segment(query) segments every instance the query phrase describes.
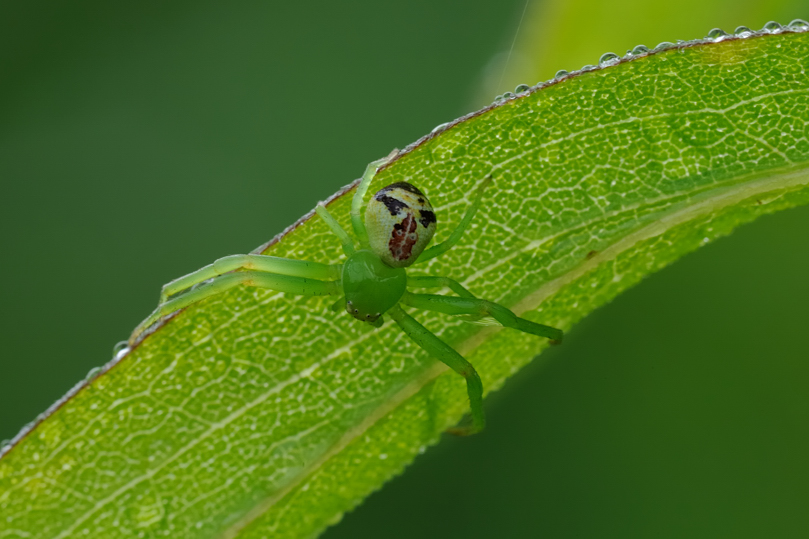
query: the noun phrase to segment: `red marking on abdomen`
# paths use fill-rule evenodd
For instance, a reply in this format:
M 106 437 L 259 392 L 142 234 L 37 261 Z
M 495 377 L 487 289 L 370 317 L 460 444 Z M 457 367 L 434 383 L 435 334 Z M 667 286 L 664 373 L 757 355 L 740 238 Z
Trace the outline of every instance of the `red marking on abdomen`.
M 399 261 L 408 259 L 411 255 L 412 249 L 418 239 L 417 228 L 417 224 L 412 213 L 407 213 L 406 217 L 399 223 L 395 224 L 389 243 L 389 250 L 394 259 Z

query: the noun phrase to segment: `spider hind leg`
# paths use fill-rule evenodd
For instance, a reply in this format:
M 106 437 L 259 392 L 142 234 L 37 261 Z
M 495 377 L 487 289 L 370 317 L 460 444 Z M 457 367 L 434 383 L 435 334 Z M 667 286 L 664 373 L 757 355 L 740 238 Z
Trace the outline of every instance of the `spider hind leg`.
M 455 350 L 406 313 L 397 305 L 388 311 L 390 315 L 412 340 L 431 355 L 444 363 L 466 379 L 467 391 L 469 398 L 472 424 L 467 426 L 458 426 L 448 430 L 451 434 L 462 435 L 469 435 L 481 431 L 485 426 L 485 417 L 482 404 L 483 394 L 483 388 L 481 380 L 477 372 L 472 365 Z
M 523 332 L 550 339 L 553 344 L 560 344 L 563 338 L 562 330 L 533 322 L 517 316 L 510 310 L 496 303 L 476 298 L 443 296 L 438 295 L 406 293 L 401 300 L 404 304 L 421 309 L 455 315 L 490 316 L 506 327 L 512 328 Z

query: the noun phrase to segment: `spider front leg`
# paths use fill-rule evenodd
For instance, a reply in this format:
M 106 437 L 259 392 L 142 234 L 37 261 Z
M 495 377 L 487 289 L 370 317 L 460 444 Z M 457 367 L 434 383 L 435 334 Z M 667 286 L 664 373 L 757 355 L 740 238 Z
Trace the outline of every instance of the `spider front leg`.
M 171 313 L 207 298 L 224 292 L 239 285 L 253 286 L 297 295 L 310 296 L 341 295 L 342 289 L 340 281 L 323 281 L 302 277 L 255 271 L 239 271 L 215 277 L 209 282 L 175 298 L 161 303 L 155 311 L 135 329 L 129 340 L 130 345 L 134 344 L 142 333 L 160 318 Z
M 331 265 L 264 255 L 252 254 L 226 256 L 196 271 L 167 283 L 162 287 L 159 303 L 163 304 L 172 296 L 202 282 L 235 270 L 254 270 L 270 273 L 321 280 L 334 280 L 340 278 L 342 265 Z
M 415 294 L 406 292 L 401 300 L 403 304 L 426 310 L 440 312 L 452 315 L 474 315 L 491 316 L 505 327 L 509 327 L 527 333 L 550 339 L 555 344 L 561 343 L 564 334 L 561 330 L 524 319 L 517 316 L 510 310 L 496 303 L 481 299 L 464 297 L 453 297 L 425 294 Z
M 457 435 L 468 435 L 481 431 L 485 426 L 485 417 L 482 405 L 483 393 L 483 387 L 479 375 L 471 364 L 456 351 L 406 313 L 397 305 L 387 311 L 390 315 L 412 340 L 431 355 L 448 366 L 466 379 L 468 396 L 470 401 L 470 409 L 472 420 L 472 425 L 467 427 L 455 427 L 447 431 Z

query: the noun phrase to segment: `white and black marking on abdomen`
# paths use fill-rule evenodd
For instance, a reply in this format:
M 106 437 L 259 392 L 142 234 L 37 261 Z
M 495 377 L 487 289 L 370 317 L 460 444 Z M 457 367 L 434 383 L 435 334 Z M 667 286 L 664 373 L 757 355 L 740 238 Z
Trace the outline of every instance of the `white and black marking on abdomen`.
M 372 250 L 387 264 L 393 267 L 406 267 L 415 262 L 434 234 L 437 225 L 435 213 L 426 195 L 414 186 L 406 182 L 397 182 L 383 188 L 372 197 L 366 209 L 365 219 Z

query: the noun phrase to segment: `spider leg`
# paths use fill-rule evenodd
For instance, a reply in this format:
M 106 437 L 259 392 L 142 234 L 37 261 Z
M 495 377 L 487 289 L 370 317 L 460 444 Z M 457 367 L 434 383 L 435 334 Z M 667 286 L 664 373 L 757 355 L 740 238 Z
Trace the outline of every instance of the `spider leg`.
M 423 251 L 415 264 L 418 264 L 436 257 L 444 253 L 453 247 L 461 238 L 466 229 L 474 217 L 480 206 L 482 196 L 485 189 L 492 181 L 492 176 L 488 175 L 480 184 L 476 190 L 474 199 L 468 208 L 460 223 L 452 233 L 448 239 Z
M 330 306 L 330 310 L 334 311 L 332 312 L 337 312 L 344 311 L 346 308 L 347 301 L 345 296 L 340 297 L 335 303 Z
M 550 339 L 556 344 L 561 343 L 563 336 L 563 332 L 555 328 L 537 323 L 518 317 L 510 310 L 496 303 L 481 299 L 464 297 L 454 297 L 425 294 L 415 294 L 406 292 L 401 300 L 403 304 L 426 310 L 440 312 L 452 315 L 476 315 L 491 316 L 505 327 L 509 327 L 527 333 Z
M 341 275 L 342 265 L 328 265 L 319 263 L 255 254 L 226 256 L 196 271 L 172 281 L 162 287 L 159 304 L 165 303 L 169 297 L 195 285 L 231 271 L 243 269 L 320 280 L 332 280 L 339 279 Z
M 458 282 L 447 277 L 437 276 L 415 276 L 417 277 L 408 276 L 407 281 L 407 286 L 415 288 L 441 288 L 445 287 L 449 288 L 461 297 L 474 298 L 474 295 L 470 292 Z
M 312 296 L 338 295 L 343 292 L 339 281 L 322 281 L 304 277 L 267 273 L 260 271 L 241 271 L 215 277 L 209 282 L 204 284 L 177 297 L 161 303 L 156 310 L 135 329 L 129 340 L 130 344 L 134 344 L 141 333 L 162 317 L 211 296 L 219 294 L 237 286 L 242 285 L 259 287 L 297 295 Z
M 359 240 L 362 248 L 369 248 L 370 246 L 367 232 L 361 216 L 361 209 L 365 195 L 369 187 L 371 181 L 374 177 L 378 168 L 389 162 L 394 157 L 398 154 L 398 150 L 393 150 L 389 155 L 384 158 L 374 161 L 368 165 L 360 183 L 357 188 L 354 195 L 350 212 L 352 225 L 354 229 L 355 234 Z
M 345 230 L 344 230 L 321 202 L 316 206 L 315 211 L 326 223 L 335 235 L 340 239 L 344 253 L 349 256 L 355 252 L 355 247 L 353 242 Z
M 479 376 L 473 366 L 456 351 L 428 330 L 396 305 L 388 311 L 390 315 L 412 340 L 431 355 L 444 363 L 466 379 L 472 419 L 472 425 L 467 427 L 456 427 L 448 431 L 454 434 L 461 435 L 468 435 L 478 432 L 485 427 L 485 417 L 482 405 L 483 387 Z

